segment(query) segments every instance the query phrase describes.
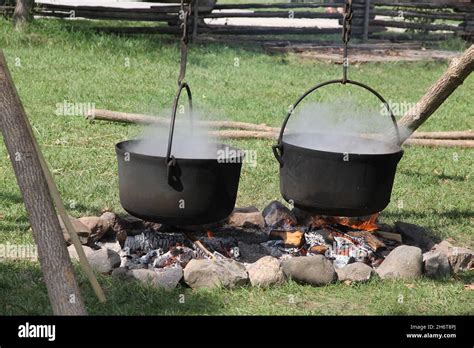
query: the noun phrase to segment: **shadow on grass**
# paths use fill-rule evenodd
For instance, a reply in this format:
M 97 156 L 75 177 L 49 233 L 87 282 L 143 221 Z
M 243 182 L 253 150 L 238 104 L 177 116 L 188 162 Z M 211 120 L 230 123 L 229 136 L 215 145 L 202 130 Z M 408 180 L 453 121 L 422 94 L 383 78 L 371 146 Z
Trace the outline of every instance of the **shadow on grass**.
M 387 210 L 383 212 L 383 215 L 395 218 L 403 219 L 408 217 L 423 218 L 434 216 L 438 216 L 452 220 L 456 220 L 464 218 L 474 218 L 474 210 L 460 210 L 454 209 L 452 210 L 446 210 L 442 212 L 428 211 L 430 212 L 415 211 L 411 210 L 391 211 Z
M 87 279 L 76 265 L 76 275 L 89 315 L 209 315 L 221 312 L 224 305 L 218 295 L 220 291 L 192 291 L 182 286 L 170 291 L 168 291 L 133 281 L 122 280 L 109 276 L 98 275 L 99 282 L 104 290 L 107 300 L 105 304 L 99 303 Z M 2 291 L 0 295 L 0 315 L 48 315 L 52 314 L 45 284 L 44 284 L 39 264 L 23 261 L 0 262 L 0 287 Z
M 450 175 L 442 173 L 441 174 L 429 173 L 422 173 L 408 169 L 402 169 L 401 168 L 400 173 L 401 174 L 412 177 L 418 177 L 421 175 L 426 176 L 430 176 L 436 178 L 440 180 L 448 180 L 458 182 L 462 182 L 467 181 L 467 177 L 466 176 L 458 175 Z
M 4 201 L 3 200 L 18 204 L 19 203 L 23 203 L 23 199 L 21 195 L 18 193 L 12 194 L 14 193 L 9 193 L 2 191 L 0 191 L 0 201 Z

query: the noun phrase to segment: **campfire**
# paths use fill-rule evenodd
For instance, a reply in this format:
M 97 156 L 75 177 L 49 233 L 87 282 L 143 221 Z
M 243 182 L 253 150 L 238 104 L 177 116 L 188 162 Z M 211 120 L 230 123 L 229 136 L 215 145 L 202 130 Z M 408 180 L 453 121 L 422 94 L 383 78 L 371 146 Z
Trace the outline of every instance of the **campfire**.
M 282 259 L 301 256 L 322 255 L 333 262 L 335 267 L 339 268 L 354 262 L 363 262 L 372 267 L 378 266 L 392 249 L 400 244 L 396 234 L 381 231 L 377 223 L 378 213 L 365 217 L 352 218 L 315 215 L 306 214 L 302 224 L 295 219 L 287 217 L 279 205 L 280 220 L 272 226 L 263 227 L 260 232 L 268 237 L 259 243 L 262 250 L 266 250 L 269 255 Z M 239 236 L 225 236 L 226 230 L 234 228 L 223 223 L 213 225 L 212 229 L 197 227 L 191 232 L 165 232 L 178 228 L 167 226 L 157 225 L 133 236 L 127 236 L 123 243 L 121 252 L 123 260 L 121 266 L 131 269 L 140 268 L 161 268 L 179 265 L 184 268 L 191 259 L 229 259 L 245 262 L 245 258 L 239 250 Z M 249 230 L 256 229 L 253 225 Z
M 348 283 L 366 281 L 376 275 L 383 279 L 392 278 L 409 279 L 423 275 L 435 278 L 445 277 L 463 270 L 473 269 L 472 251 L 451 245 L 447 240 L 435 245 L 423 228 L 408 223 L 398 222 L 393 226 L 380 223 L 379 214 L 357 217 L 342 217 L 318 215 L 295 208 L 291 209 L 277 201 L 273 201 L 261 211 L 254 207 L 235 209 L 229 217 L 216 223 L 192 226 L 167 225 L 145 221 L 131 216 L 118 216 L 108 211 L 99 217 L 85 217 L 77 219 L 76 223 L 84 232 L 82 236 L 87 257 L 92 266 L 102 273 L 111 274 L 122 279 L 133 279 L 169 289 L 175 288 L 179 283 L 192 288 L 222 286 L 231 288 L 249 283 L 254 286 L 265 286 L 276 285 L 290 278 L 303 284 L 322 285 L 338 280 Z M 69 248 L 71 256 L 76 258 L 72 244 Z

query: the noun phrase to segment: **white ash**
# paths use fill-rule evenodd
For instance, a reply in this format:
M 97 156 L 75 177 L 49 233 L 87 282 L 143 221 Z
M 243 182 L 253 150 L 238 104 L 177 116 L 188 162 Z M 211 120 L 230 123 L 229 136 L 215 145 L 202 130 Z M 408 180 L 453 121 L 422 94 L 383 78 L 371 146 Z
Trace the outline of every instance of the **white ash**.
M 190 244 L 191 242 L 186 238 L 184 234 L 180 233 L 159 233 L 153 230 L 145 230 L 144 232 L 138 235 L 132 236 L 127 236 L 124 244 L 124 248 L 128 248 L 132 253 L 138 251 L 147 252 L 158 249 L 161 249 L 166 252 L 173 246 L 179 245 L 184 245 L 191 246 Z
M 312 231 L 310 232 L 306 232 L 304 236 L 306 244 L 308 244 L 310 247 L 318 245 L 325 245 L 326 243 L 325 239 L 322 234 L 318 233 L 318 231 Z
M 325 238 L 326 234 L 324 230 L 305 232 L 304 236 L 305 240 L 301 248 L 289 247 L 285 247 L 283 240 L 270 240 L 261 244 L 270 255 L 281 259 L 291 257 L 310 255 L 317 255 L 309 251 L 313 246 L 326 246 L 327 250 L 324 255 L 329 259 L 333 261 L 335 267 L 340 268 L 350 263 L 358 261 L 371 264 L 374 260 L 376 255 L 372 249 L 364 242 L 363 238 L 355 237 L 350 237 L 346 238 L 337 236 L 334 237 L 334 241 L 330 244 Z
M 185 247 L 178 246 L 178 247 L 170 249 L 169 251 L 161 255 L 157 255 L 152 264 L 154 268 L 162 268 L 170 266 L 179 265 L 184 268 L 191 259 L 196 258 L 203 258 L 197 255 L 195 250 Z

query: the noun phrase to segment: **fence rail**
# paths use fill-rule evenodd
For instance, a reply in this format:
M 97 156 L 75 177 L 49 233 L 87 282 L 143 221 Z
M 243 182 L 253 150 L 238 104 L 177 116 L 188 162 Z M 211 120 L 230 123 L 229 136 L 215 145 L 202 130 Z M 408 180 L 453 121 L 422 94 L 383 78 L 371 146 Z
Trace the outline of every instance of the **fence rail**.
M 327 0 L 309 2 L 271 3 L 215 4 L 211 10 L 196 12 L 190 19 L 194 37 L 203 32 L 207 34 L 252 35 L 325 34 L 339 33 L 343 15 L 335 11 L 328 12 L 316 10 L 341 7 L 345 4 L 342 0 L 331 2 Z M 472 41 L 474 34 L 474 2 L 465 0 L 423 1 L 363 0 L 353 0 L 354 14 L 352 24 L 352 36 L 366 40 L 373 38 L 388 38 L 393 37 L 395 41 L 403 37 L 403 33 L 386 31 L 390 28 L 404 29 L 408 31 L 405 36 L 407 40 L 417 37 L 429 40 L 436 37 L 446 37 L 456 35 Z M 116 31 L 127 32 L 179 33 L 174 27 L 178 25 L 179 5 L 175 4 L 151 6 L 150 8 L 137 8 L 133 9 L 113 7 L 93 6 L 76 6 L 52 4 L 43 4 L 34 8 L 34 15 L 60 18 L 77 17 L 96 19 L 165 22 L 170 26 L 134 28 L 122 29 L 117 27 Z M 311 27 L 253 26 L 205 24 L 204 19 L 221 19 L 224 18 L 259 18 L 332 19 L 339 20 L 339 27 L 323 28 Z M 10 16 L 13 12 L 13 6 L 0 6 L 0 13 Z M 196 0 L 199 8 L 199 0 Z

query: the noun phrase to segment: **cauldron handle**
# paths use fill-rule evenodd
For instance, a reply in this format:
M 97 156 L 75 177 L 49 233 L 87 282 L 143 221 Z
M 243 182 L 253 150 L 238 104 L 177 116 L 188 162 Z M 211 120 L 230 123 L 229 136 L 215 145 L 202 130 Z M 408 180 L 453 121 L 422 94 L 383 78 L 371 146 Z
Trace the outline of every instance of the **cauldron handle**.
M 341 84 L 350 84 L 358 86 L 363 88 L 367 90 L 376 96 L 384 105 L 388 112 L 395 129 L 396 134 L 399 146 L 401 143 L 399 129 L 394 115 L 389 105 L 383 97 L 376 91 L 370 87 L 362 83 L 356 81 L 348 80 L 345 81 L 341 79 L 342 80 L 330 80 L 319 84 L 306 91 L 303 95 L 299 97 L 295 103 L 290 109 L 284 121 L 281 129 L 279 135 L 277 144 L 272 146 L 273 152 L 280 165 L 283 166 L 283 162 L 282 158 L 283 150 L 282 141 L 285 129 L 290 117 L 293 113 L 294 109 L 300 104 L 300 102 L 310 94 L 322 87 L 332 84 L 340 83 Z
M 176 164 L 176 158 L 171 154 L 174 132 L 175 122 L 178 104 L 181 94 L 182 90 L 185 89 L 187 93 L 189 104 L 191 119 L 191 124 L 193 120 L 192 113 L 192 96 L 190 88 L 188 84 L 184 82 L 180 82 L 178 86 L 178 90 L 174 99 L 170 125 L 168 140 L 168 144 L 166 158 L 167 169 L 168 183 L 171 185 L 179 179 L 173 176 L 173 168 Z

